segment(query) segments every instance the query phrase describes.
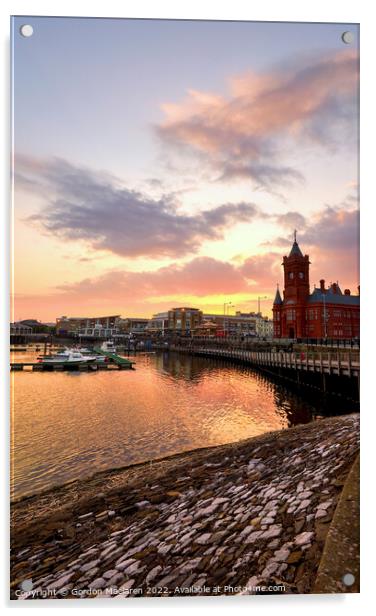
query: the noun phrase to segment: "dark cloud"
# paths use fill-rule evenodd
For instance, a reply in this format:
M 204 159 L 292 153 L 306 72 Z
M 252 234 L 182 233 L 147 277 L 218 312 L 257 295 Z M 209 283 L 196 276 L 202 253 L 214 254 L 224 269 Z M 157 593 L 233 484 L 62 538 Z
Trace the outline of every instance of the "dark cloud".
M 349 194 L 339 206 L 328 206 L 309 219 L 305 219 L 303 225 L 293 224 L 298 221 L 294 212 L 287 213 L 287 220 L 278 222 L 286 222 L 286 228 L 290 227 L 291 236 L 281 236 L 268 243 L 274 247 L 280 246 L 284 254 L 289 254 L 292 242 L 292 231 L 294 227 L 298 230 L 297 239 L 303 254 L 309 254 L 311 263 L 311 281 L 317 280 L 324 278 L 329 281 L 338 280 L 348 285 L 355 287 L 359 279 L 359 209 L 353 205 L 356 203 Z M 289 220 L 292 213 L 293 218 Z
M 240 222 L 249 222 L 260 214 L 253 203 L 228 203 L 191 215 L 182 213 L 179 209 L 175 194 L 167 194 L 158 199 L 153 199 L 140 192 L 122 186 L 119 180 L 103 172 L 95 172 L 76 166 L 57 158 L 46 161 L 37 161 L 23 156 L 18 158 L 17 165 L 19 171 L 17 183 L 29 189 L 31 181 L 35 190 L 45 197 L 47 204 L 40 212 L 28 218 L 29 222 L 38 225 L 46 232 L 67 240 L 84 240 L 94 249 L 105 250 L 124 256 L 180 257 L 196 251 L 204 241 L 221 239 L 226 229 Z
M 346 251 L 355 256 L 359 248 L 359 209 L 348 210 L 340 208 L 327 207 L 309 224 L 304 232 L 299 235 L 300 242 L 309 246 L 316 246 L 327 251 Z

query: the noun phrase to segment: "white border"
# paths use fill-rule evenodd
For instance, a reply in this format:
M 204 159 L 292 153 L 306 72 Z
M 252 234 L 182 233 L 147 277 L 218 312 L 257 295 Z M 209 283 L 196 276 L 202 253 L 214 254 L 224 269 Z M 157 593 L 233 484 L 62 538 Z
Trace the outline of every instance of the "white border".
M 375 530 L 374 507 L 368 499 L 374 495 L 376 487 L 373 478 L 374 465 L 371 456 L 374 450 L 376 403 L 371 387 L 375 366 L 376 347 L 374 319 L 376 278 L 374 271 L 375 230 L 373 212 L 376 207 L 375 192 L 375 148 L 372 140 L 375 135 L 375 98 L 372 88 L 374 80 L 375 23 L 373 19 L 371 3 L 342 0 L 316 0 L 312 2 L 289 0 L 269 0 L 255 3 L 248 0 L 236 0 L 232 2 L 214 2 L 210 0 L 191 0 L 186 4 L 172 0 L 141 0 L 137 2 L 66 0 L 62 1 L 4 0 L 0 8 L 0 21 L 3 56 L 1 65 L 3 86 L 1 100 L 3 137 L 1 150 L 3 195 L 0 226 L 2 235 L 1 286 L 2 350 L 0 360 L 0 372 L 3 384 L 8 378 L 9 372 L 7 351 L 9 315 L 7 295 L 9 290 L 7 267 L 9 260 L 6 255 L 9 250 L 8 230 L 9 176 L 9 15 L 39 15 L 159 18 L 263 20 L 270 21 L 295 21 L 361 23 L 361 270 L 362 302 L 362 377 L 361 394 L 362 428 L 362 590 L 361 595 L 264 597 L 166 599 L 128 601 L 125 606 L 119 601 L 48 602 L 26 602 L 21 605 L 7 603 L 8 591 L 8 552 L 6 547 L 1 562 L 1 591 L 2 603 L 7 609 L 54 608 L 68 610 L 70 614 L 79 609 L 125 609 L 140 613 L 153 611 L 159 613 L 177 609 L 182 612 L 215 610 L 223 614 L 232 608 L 243 614 L 255 610 L 263 614 L 299 610 L 316 616 L 318 610 L 326 609 L 352 615 L 354 609 L 365 607 L 367 600 L 371 606 L 374 581 Z M 8 490 L 6 457 L 8 450 L 8 395 L 6 386 L 3 391 L 1 410 L 5 439 L 2 456 L 5 470 L 1 475 L 3 494 L 1 512 L 3 538 L 8 534 Z

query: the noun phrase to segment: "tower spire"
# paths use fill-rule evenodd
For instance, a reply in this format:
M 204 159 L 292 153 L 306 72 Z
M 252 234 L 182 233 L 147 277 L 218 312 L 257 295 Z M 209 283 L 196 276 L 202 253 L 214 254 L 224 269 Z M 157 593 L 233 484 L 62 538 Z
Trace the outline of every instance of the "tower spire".
M 277 286 L 275 298 L 273 304 L 276 305 L 282 304 L 282 300 L 279 289 L 279 285 L 277 282 Z
M 300 249 L 296 239 L 297 230 L 295 228 L 294 233 L 294 239 L 292 247 L 290 252 L 289 257 L 296 256 L 303 257 L 303 255 Z

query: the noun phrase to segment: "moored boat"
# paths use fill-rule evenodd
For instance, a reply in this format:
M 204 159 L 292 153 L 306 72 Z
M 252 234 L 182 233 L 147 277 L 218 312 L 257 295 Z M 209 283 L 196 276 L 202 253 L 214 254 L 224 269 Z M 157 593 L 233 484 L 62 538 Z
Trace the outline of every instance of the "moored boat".
M 108 340 L 103 342 L 100 348 L 103 352 L 116 354 L 117 350 L 113 341 L 112 340 Z
M 83 363 L 92 363 L 96 362 L 96 356 L 85 356 L 78 351 L 72 350 L 68 350 L 64 352 L 57 354 L 53 356 L 45 356 L 40 359 L 39 358 L 39 362 L 45 365 L 50 364 L 66 364 L 73 365 Z

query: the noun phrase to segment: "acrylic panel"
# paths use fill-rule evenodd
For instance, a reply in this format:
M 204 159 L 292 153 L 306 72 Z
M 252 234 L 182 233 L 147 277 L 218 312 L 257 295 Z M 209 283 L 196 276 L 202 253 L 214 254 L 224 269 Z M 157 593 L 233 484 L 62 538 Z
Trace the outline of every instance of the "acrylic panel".
M 359 419 L 360 329 L 358 161 L 359 24 L 28 17 L 12 17 L 13 225 L 11 344 L 11 599 L 20 600 L 250 595 L 359 592 Z

